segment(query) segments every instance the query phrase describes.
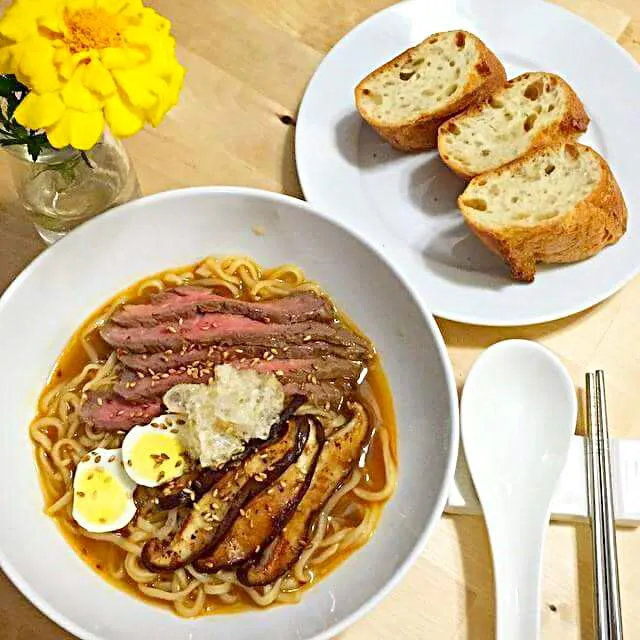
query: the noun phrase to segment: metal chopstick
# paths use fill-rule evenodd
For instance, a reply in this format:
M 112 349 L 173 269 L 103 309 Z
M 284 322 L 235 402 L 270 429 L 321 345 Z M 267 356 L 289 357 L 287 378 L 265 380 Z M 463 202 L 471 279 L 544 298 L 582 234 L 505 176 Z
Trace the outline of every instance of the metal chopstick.
M 586 375 L 588 437 L 586 441 L 587 453 L 587 473 L 589 504 L 592 532 L 595 589 L 596 633 L 597 640 L 623 640 L 622 630 L 615 527 L 609 446 L 608 424 L 607 420 L 604 375 L 602 371 Z
M 587 418 L 588 436 L 586 440 L 587 455 L 586 460 L 587 484 L 589 503 L 589 512 L 591 521 L 594 578 L 595 586 L 594 600 L 595 620 L 595 631 L 597 640 L 609 640 L 607 594 L 605 571 L 606 561 L 604 555 L 604 540 L 600 470 L 599 459 L 597 454 L 598 446 L 596 431 L 596 424 L 598 412 L 595 387 L 595 375 L 587 372 L 586 376 Z
M 608 596 L 608 622 L 610 630 L 610 636 L 612 640 L 623 640 L 622 627 L 617 552 L 611 471 L 609 440 L 604 374 L 603 370 L 597 370 L 596 375 L 596 394 L 598 414 L 598 436 L 599 442 L 601 479 L 603 484 L 603 492 L 604 544 L 606 561 L 605 574 Z

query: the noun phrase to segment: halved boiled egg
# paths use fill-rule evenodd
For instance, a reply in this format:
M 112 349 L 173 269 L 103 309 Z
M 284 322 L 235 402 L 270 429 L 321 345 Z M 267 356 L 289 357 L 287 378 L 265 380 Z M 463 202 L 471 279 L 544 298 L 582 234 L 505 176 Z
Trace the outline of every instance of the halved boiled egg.
M 103 533 L 117 530 L 126 526 L 134 516 L 136 511 L 133 495 L 135 484 L 124 471 L 120 449 L 111 449 L 97 448 L 85 456 L 78 464 L 74 475 L 72 516 L 79 525 L 88 531 L 95 533 Z
M 137 426 L 130 430 L 124 439 L 122 445 L 124 468 L 131 479 L 140 485 L 148 487 L 155 487 L 181 476 L 186 470 L 186 449 L 178 433 L 177 422 L 178 416 L 162 415 L 146 425 Z

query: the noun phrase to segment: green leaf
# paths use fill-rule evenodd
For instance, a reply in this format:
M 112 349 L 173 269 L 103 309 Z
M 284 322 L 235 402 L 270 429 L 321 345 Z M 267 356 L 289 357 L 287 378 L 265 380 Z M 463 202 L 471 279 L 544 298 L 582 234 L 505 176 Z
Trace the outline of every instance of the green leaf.
M 7 98 L 7 119 L 12 121 L 14 114 L 15 110 L 21 101 L 13 92 Z
M 42 144 L 38 136 L 34 137 L 30 137 L 27 142 L 27 149 L 29 154 L 34 162 L 37 160 L 42 150 Z
M 10 95 L 15 91 L 15 82 L 12 76 L 0 75 L 0 96 L 7 98 Z

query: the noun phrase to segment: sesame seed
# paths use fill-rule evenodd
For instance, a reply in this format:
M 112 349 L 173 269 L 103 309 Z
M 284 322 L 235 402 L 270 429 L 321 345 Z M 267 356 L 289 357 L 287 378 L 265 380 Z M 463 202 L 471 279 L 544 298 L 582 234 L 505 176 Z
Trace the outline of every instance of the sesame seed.
M 245 510 L 241 508 L 239 511 L 241 517 L 244 517 L 246 514 Z
M 108 462 L 111 463 L 114 461 L 115 461 L 116 457 L 117 456 L 113 455 L 109 457 Z
M 98 406 L 103 406 L 104 402 L 102 398 L 98 396 L 97 401 Z
M 313 384 L 317 384 L 318 380 L 317 382 L 317 378 L 314 374 L 311 378 L 311 381 Z
M 95 458 L 95 463 L 99 463 L 101 460 L 101 456 L 99 455 L 98 454 Z
M 175 327 L 171 326 L 167 327 L 167 328 L 170 333 L 175 334 L 177 333 L 177 329 Z
M 183 319 L 184 318 L 180 317 L 178 323 L 179 321 L 179 325 L 182 325 L 183 323 Z
M 169 349 L 165 351 L 164 354 L 168 356 L 173 354 L 173 350 Z
M 275 373 L 276 376 L 284 376 L 284 371 L 282 370 L 277 370 Z
M 138 371 L 137 370 L 136 374 L 139 379 L 143 379 L 144 378 L 144 374 L 142 372 Z
M 303 342 L 307 342 L 311 341 L 312 337 L 311 335 L 307 335 L 303 338 Z

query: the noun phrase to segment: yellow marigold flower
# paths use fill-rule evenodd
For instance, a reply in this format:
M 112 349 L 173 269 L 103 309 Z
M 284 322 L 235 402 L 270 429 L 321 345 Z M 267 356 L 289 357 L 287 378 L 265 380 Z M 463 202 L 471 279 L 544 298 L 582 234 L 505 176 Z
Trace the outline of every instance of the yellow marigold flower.
M 152 9 L 144 6 L 141 0 L 15 0 L 0 20 L 0 74 L 14 74 L 30 91 L 15 112 L 16 121 L 29 129 L 44 129 L 52 146 L 59 148 L 69 145 L 82 150 L 90 149 L 100 139 L 106 122 L 115 136 L 124 137 L 135 134 L 147 123 L 157 126 L 169 110 L 177 104 L 185 73 L 175 57 L 175 41 L 170 32 L 170 23 Z

